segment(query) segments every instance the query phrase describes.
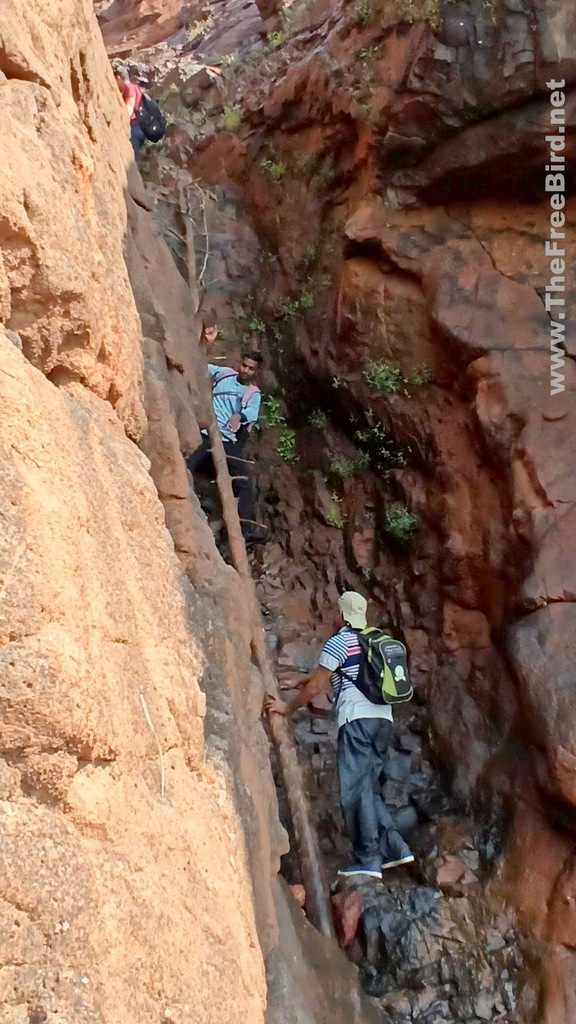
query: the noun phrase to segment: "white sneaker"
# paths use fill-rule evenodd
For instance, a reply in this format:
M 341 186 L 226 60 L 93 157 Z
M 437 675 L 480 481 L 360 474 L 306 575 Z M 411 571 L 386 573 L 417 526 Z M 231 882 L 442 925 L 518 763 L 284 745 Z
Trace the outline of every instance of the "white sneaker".
M 382 870 L 390 869 L 395 867 L 407 865 L 413 863 L 415 859 L 413 853 L 408 853 L 402 857 L 385 861 L 382 864 Z
M 338 876 L 344 877 L 367 876 L 372 878 L 381 879 L 382 877 L 382 873 L 380 869 L 372 869 L 364 867 L 363 865 L 356 864 L 338 871 Z

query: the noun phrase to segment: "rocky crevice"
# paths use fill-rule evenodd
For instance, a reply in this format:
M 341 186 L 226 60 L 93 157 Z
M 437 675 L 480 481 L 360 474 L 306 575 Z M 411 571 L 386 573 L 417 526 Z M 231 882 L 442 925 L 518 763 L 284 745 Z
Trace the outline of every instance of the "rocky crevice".
M 270 368 L 267 382 L 287 420 L 255 444 L 261 515 L 272 527 L 273 541 L 254 561 L 259 593 L 280 666 L 307 669 L 332 622 L 330 610 L 341 587 L 365 589 L 381 614 L 393 618 L 411 648 L 414 673 L 429 710 L 434 770 L 441 769 L 461 815 L 503 807 L 498 852 L 489 871 L 471 884 L 479 906 L 488 898 L 512 916 L 501 934 L 511 962 L 490 1008 L 479 986 L 465 1005 L 453 1002 L 460 982 L 440 977 L 429 1007 L 410 999 L 389 1009 L 393 1020 L 486 1019 L 485 1012 L 554 1024 L 571 1013 L 570 954 L 548 904 L 573 842 L 557 817 L 568 796 L 570 668 L 571 564 L 568 505 L 572 502 L 569 427 L 574 415 L 571 364 L 566 364 L 567 393 L 554 402 L 548 397 L 548 318 L 544 306 L 546 213 L 538 177 L 545 154 L 547 79 L 566 77 L 569 121 L 575 70 L 563 43 L 569 11 L 513 12 L 505 2 L 495 6 L 493 25 L 479 3 L 444 5 L 436 28 L 423 22 L 410 26 L 393 5 L 299 6 L 277 26 L 284 38 L 274 50 L 249 34 L 222 77 L 202 65 L 220 57 L 218 28 L 199 34 L 186 50 L 197 58 L 196 69 L 180 71 L 177 40 L 169 54 L 146 53 L 175 121 L 162 152 L 150 155 L 143 173 L 160 198 L 163 224 L 174 224 L 165 185 L 192 177 L 204 187 L 203 218 L 196 218 L 198 257 L 206 267 L 205 305 L 218 309 L 225 328 L 221 353 L 233 357 L 245 337 L 264 337 Z M 423 885 L 461 884 L 483 832 L 471 817 L 466 843 L 443 856 Z M 297 728 L 314 795 L 327 786 L 324 735 L 314 720 Z M 413 388 L 374 388 L 365 375 L 377 363 L 408 381 L 426 367 L 429 380 Z M 420 521 L 408 548 L 390 535 L 388 512 L 407 507 Z M 382 991 L 397 984 L 385 971 L 387 923 L 377 943 Z M 472 910 L 476 948 L 486 950 L 495 919 L 480 923 Z M 294 464 L 278 458 L 277 448 L 287 428 L 294 430 Z M 237 12 L 232 4 L 218 7 L 221 41 Z M 328 806 L 319 796 L 318 823 L 337 813 L 333 788 Z M 550 989 L 548 965 L 562 963 L 556 993 Z M 551 850 L 537 869 L 523 853 Z M 387 922 L 394 913 L 386 895 L 381 908 Z M 225 110 L 236 110 L 237 125 L 225 124 Z M 570 248 L 573 244 L 573 209 L 569 203 Z M 360 959 L 369 966 L 367 935 Z M 528 168 L 518 186 L 518 167 Z
M 211 25 L 194 5 L 118 0 L 103 11 L 105 37 L 114 53 L 166 41 L 143 55 L 172 122 L 166 141 L 143 162 L 144 189 L 132 163 L 122 109 L 87 0 L 72 9 L 1 11 L 0 36 L 9 63 L 0 87 L 10 103 L 3 165 L 0 283 L 2 366 L 3 606 L 2 903 L 7 1022 L 129 1020 L 245 1020 L 432 1024 L 493 1019 L 563 1024 L 574 1016 L 573 829 L 572 598 L 572 369 L 560 403 L 548 400 L 542 301 L 546 215 L 534 187 L 543 152 L 542 94 L 551 69 L 573 86 L 576 70 L 562 43 L 574 14 L 561 0 L 530 12 L 499 2 L 492 27 L 480 2 L 446 5 L 437 26 L 408 20 L 395 3 L 296 6 L 287 21 L 268 9 L 283 39 L 260 39 L 254 5 L 216 3 Z M 376 613 L 392 617 L 409 643 L 420 702 L 397 726 L 386 794 L 419 847 L 419 873 L 341 895 L 343 940 L 376 1004 L 359 998 L 354 969 L 315 934 L 274 876 L 286 843 L 278 820 L 261 709 L 263 682 L 249 655 L 250 622 L 238 577 L 222 558 L 190 487 L 182 456 L 195 448 L 208 414 L 195 285 L 182 227 L 192 221 L 205 300 L 223 320 L 222 353 L 232 358 L 247 335 L 262 338 L 268 358 L 266 386 L 285 418 L 255 444 L 261 510 L 275 536 L 252 564 L 278 668 L 306 670 L 329 629 L 339 588 L 365 588 Z M 334 787 L 333 736 L 315 711 L 295 727 L 326 857 L 333 868 L 345 852 Z M 28 907 L 49 948 L 15 926 L 13 906 Z M 393 532 L 391 511 L 417 515 L 408 543 Z M 514 181 L 521 153 L 529 172 L 512 200 L 504 178 Z M 154 729 L 160 738 L 167 788 L 163 798 Z M 214 862 L 231 864 L 233 878 L 213 878 Z M 228 67 L 205 66 L 223 54 L 233 55 Z

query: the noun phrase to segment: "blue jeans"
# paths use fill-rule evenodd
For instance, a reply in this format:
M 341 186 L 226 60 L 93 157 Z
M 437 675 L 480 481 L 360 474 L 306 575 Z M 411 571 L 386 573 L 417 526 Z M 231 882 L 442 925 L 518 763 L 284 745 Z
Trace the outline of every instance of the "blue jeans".
M 396 828 L 394 821 L 383 799 L 379 777 L 385 766 L 387 751 L 393 724 L 386 718 L 364 718 L 347 723 L 340 728 L 338 735 L 338 750 L 337 754 L 341 807 L 347 833 L 352 843 L 356 863 L 370 869 L 380 869 L 383 858 L 382 852 L 388 831 Z
M 146 138 L 142 129 L 138 123 L 136 121 L 130 125 L 130 138 L 134 151 L 136 157 Z

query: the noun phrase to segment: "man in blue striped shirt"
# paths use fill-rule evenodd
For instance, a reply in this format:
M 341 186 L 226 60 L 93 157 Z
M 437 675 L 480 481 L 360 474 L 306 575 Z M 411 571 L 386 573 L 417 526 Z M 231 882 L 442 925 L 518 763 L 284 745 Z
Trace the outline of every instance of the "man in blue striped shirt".
M 215 416 L 222 438 L 235 495 L 238 500 L 238 512 L 241 522 L 242 531 L 246 544 L 263 542 L 264 538 L 254 529 L 253 512 L 253 487 L 247 464 L 243 457 L 243 449 L 248 430 L 257 422 L 261 403 L 261 393 L 255 382 L 263 356 L 257 351 L 249 351 L 242 355 L 239 369 L 207 364 L 212 384 L 212 396 Z M 192 475 L 203 472 L 212 464 L 208 431 L 203 430 L 201 447 L 185 460 Z M 217 328 L 210 325 L 205 330 L 206 339 L 211 343 L 217 336 Z
M 354 848 L 355 863 L 337 873 L 346 877 L 360 875 L 381 878 L 383 869 L 409 864 L 415 861 L 412 853 L 397 828 L 382 796 L 380 776 L 385 768 L 385 759 L 392 729 L 392 710 L 390 706 L 373 704 L 356 686 L 363 654 L 358 639 L 358 631 L 366 627 L 367 601 L 357 592 L 349 591 L 341 595 L 338 604 L 345 625 L 325 643 L 320 655 L 318 668 L 309 676 L 296 681 L 290 688 L 300 688 L 300 693 L 288 703 L 278 699 L 266 701 L 267 710 L 286 715 L 308 704 L 331 683 L 333 689 L 338 726 L 338 768 L 341 804 L 346 830 Z

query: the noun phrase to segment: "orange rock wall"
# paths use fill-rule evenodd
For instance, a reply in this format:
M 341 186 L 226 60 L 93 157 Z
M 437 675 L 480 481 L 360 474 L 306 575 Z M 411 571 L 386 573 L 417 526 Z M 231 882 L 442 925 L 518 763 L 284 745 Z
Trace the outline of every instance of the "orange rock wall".
M 574 540 L 574 280 L 567 279 L 565 394 L 550 397 L 550 334 L 543 296 L 551 272 L 544 248 L 550 214 L 543 188 L 549 120 L 548 80 L 565 80 L 567 163 L 573 176 L 576 67 L 568 42 L 575 29 L 574 5 L 566 0 L 522 5 L 506 0 L 489 6 L 478 0 L 445 4 L 437 24 L 408 17 L 404 4 L 377 1 L 362 8 L 344 3 L 302 5 L 278 50 L 251 53 L 232 74 L 226 100 L 243 112 L 237 130 L 223 132 L 217 109 L 200 129 L 188 122 L 185 108 L 150 176 L 158 182 L 176 166 L 212 190 L 207 232 L 213 243 L 207 276 L 219 282 L 212 298 L 232 325 L 232 310 L 263 320 L 274 384 L 281 383 L 290 425 L 297 429 L 299 464 L 287 467 L 275 454 L 279 435 L 260 442 L 259 475 L 276 541 L 262 557 L 261 599 L 289 621 L 290 640 L 325 636 L 339 587 L 364 586 L 377 608 L 402 628 L 411 648 L 415 678 L 432 714 L 436 747 L 462 800 L 498 792 L 515 824 L 503 863 L 512 903 L 537 935 L 549 941 L 541 1020 L 561 1024 L 573 1015 L 576 980 L 572 902 L 574 826 Z M 368 424 L 367 412 L 410 456 L 392 474 L 359 472 L 343 483 L 332 469 L 335 458 L 354 455 L 354 433 Z M 409 554 L 400 554 L 381 540 L 384 512 L 406 503 L 421 519 Z M 371 361 L 386 362 L 408 378 L 427 365 L 433 380 L 407 394 L 370 388 L 364 373 Z M 574 265 L 576 211 L 567 200 L 566 265 Z M 328 416 L 323 433 L 309 427 L 308 414 L 318 407 Z M 340 500 L 341 530 L 328 520 L 335 490 Z M 311 293 L 314 301 L 286 316 L 287 304 Z M 541 851 L 538 868 L 532 862 L 532 848 Z M 241 325 L 230 348 L 243 342 Z
M 205 417 L 193 301 L 150 220 L 132 163 L 126 122 L 90 2 L 3 5 L 0 14 L 0 86 L 6 120 L 0 164 L 0 518 L 0 752 L 1 970 L 0 1017 L 7 1023 L 68 1020 L 106 1023 L 264 1021 L 266 998 L 263 958 L 278 938 L 270 885 L 285 841 L 277 816 L 265 735 L 260 720 L 262 684 L 250 661 L 249 630 L 235 573 L 223 564 L 190 502 L 182 452 L 192 450 Z M 188 583 L 166 524 L 187 559 Z
M 87 1022 L 263 1020 L 265 985 L 242 828 L 225 767 L 207 763 L 203 735 L 205 699 L 198 686 L 207 671 L 205 622 L 190 620 L 190 600 L 144 455 L 130 442 L 111 407 L 78 385 L 60 391 L 26 360 L 3 330 L 0 380 L 2 420 L 2 632 L 0 705 L 2 721 L 0 894 L 3 1022 L 26 1021 L 29 1008 L 41 1009 L 50 1024 L 64 1018 Z

